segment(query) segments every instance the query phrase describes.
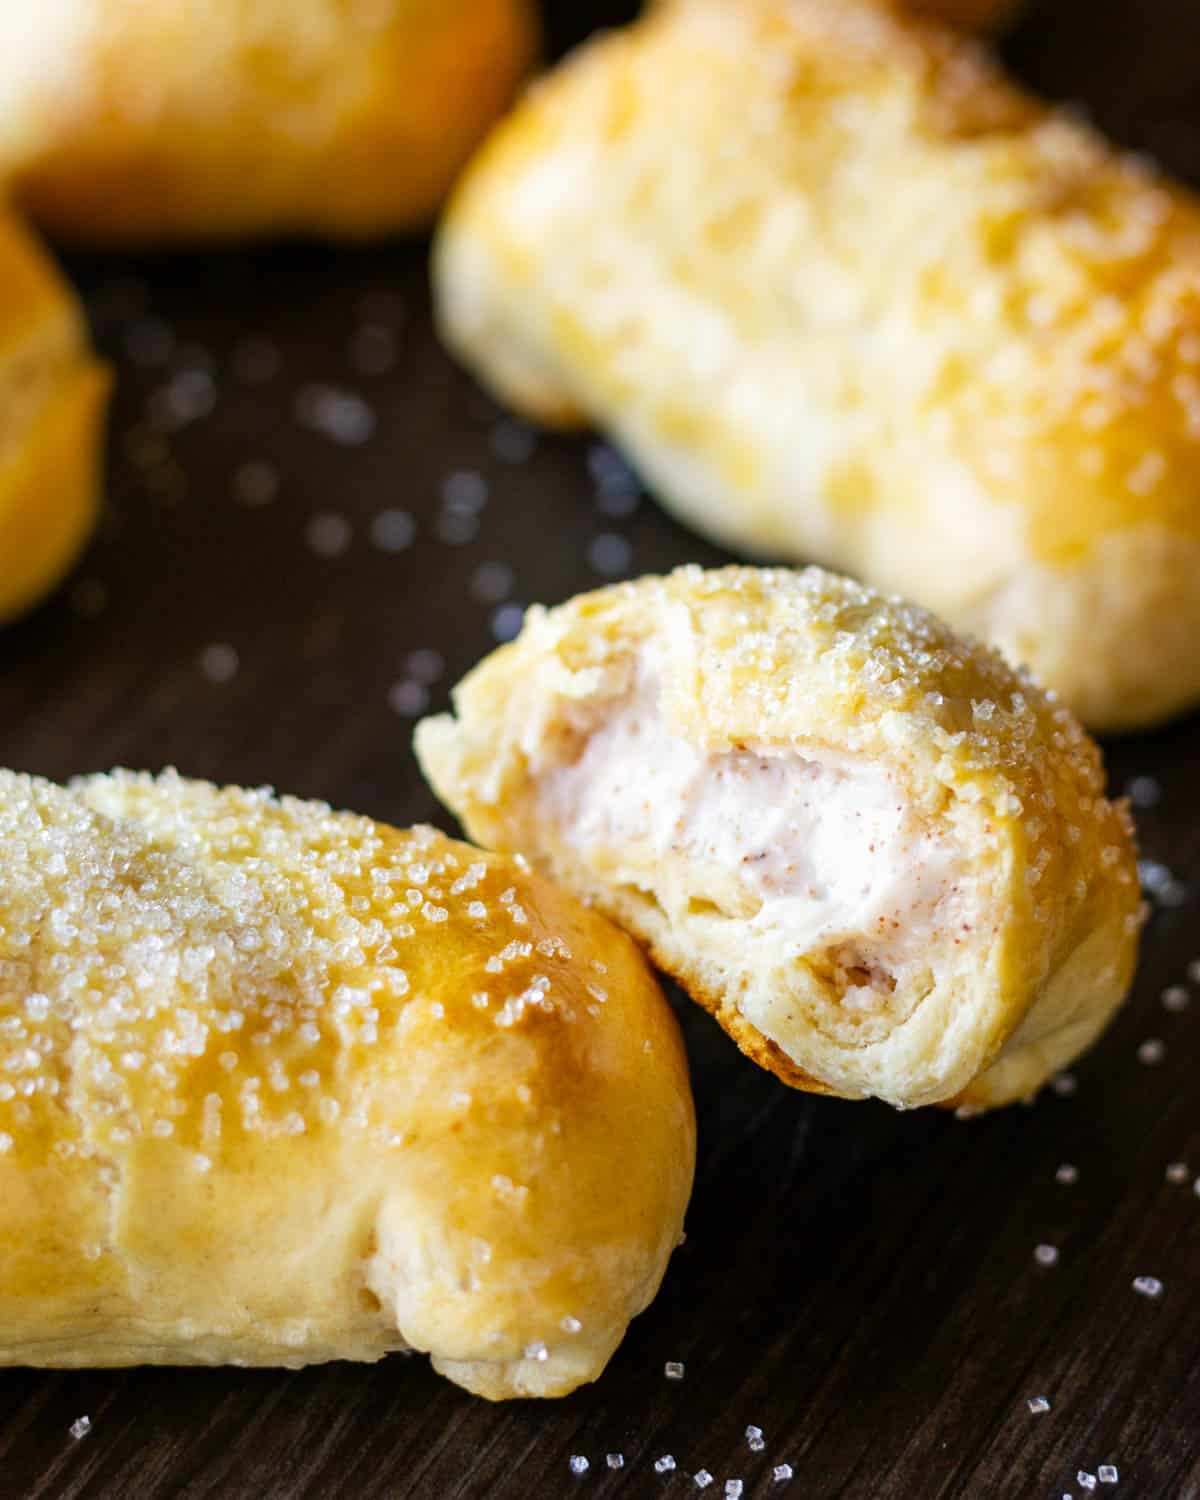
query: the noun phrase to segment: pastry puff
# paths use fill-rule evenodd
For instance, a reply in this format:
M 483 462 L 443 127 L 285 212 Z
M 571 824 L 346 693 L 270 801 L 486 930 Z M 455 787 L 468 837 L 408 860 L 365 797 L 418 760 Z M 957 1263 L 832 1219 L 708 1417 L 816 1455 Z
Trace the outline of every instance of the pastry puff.
M 0 625 L 31 608 L 63 578 L 89 537 L 99 509 L 103 411 L 109 382 L 106 371 L 90 354 L 80 306 L 44 252 L 14 217 L 0 208 Z
M 794 1086 L 854 1098 L 873 1095 L 901 1108 L 935 1103 L 980 1109 L 1028 1096 L 1094 1039 L 1127 992 L 1134 965 L 1141 911 L 1131 831 L 1123 808 L 1105 801 L 1099 752 L 1072 717 L 990 650 L 963 642 L 927 613 L 821 570 L 687 569 L 582 596 L 550 612 L 534 609 L 517 641 L 491 654 L 455 691 L 456 714 L 420 724 L 416 748 L 431 783 L 475 838 L 495 849 L 523 848 L 538 865 L 623 924 L 753 1058 Z
M 308 233 L 353 239 L 427 224 L 469 152 L 506 105 L 537 50 L 537 30 L 533 0 L 56 0 L 0 5 L 0 176 L 9 175 L 20 202 L 54 233 L 84 241 L 115 244 L 223 238 L 261 233 Z
M 0 771 L 0 1363 L 50 1366 L 231 1363 L 292 1366 L 338 1358 L 373 1361 L 391 1350 L 426 1350 L 447 1377 L 487 1398 L 561 1395 L 600 1373 L 632 1317 L 652 1299 L 680 1233 L 694 1166 L 694 1120 L 682 1045 L 670 1009 L 630 939 L 514 860 L 480 853 L 424 827 L 402 832 L 316 804 L 182 780 L 113 773 L 66 788 Z
M 667 505 L 700 530 L 739 549 L 823 563 L 914 599 L 1026 665 L 1095 728 L 1126 729 L 1169 717 L 1200 698 L 1200 215 L 1195 198 L 1013 87 L 968 41 L 855 0 L 667 0 L 635 26 L 588 45 L 532 91 L 485 148 L 453 199 L 435 256 L 440 322 L 449 344 L 519 409 L 553 424 L 593 421 L 612 430 Z

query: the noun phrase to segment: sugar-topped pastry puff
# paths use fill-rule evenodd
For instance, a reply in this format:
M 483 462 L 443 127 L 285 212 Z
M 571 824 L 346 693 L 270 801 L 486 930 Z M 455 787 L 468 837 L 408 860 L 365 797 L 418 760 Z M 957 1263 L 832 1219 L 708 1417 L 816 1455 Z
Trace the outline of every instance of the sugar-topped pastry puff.
M 91 353 L 79 304 L 41 247 L 11 214 L 0 208 L 0 625 L 25 612 L 62 580 L 89 538 L 98 513 L 101 487 L 100 467 L 104 406 L 109 383 L 107 373 Z
M 1133 846 L 1125 810 L 1105 800 L 1099 752 L 1071 715 L 991 650 L 962 642 L 929 613 L 820 570 L 684 569 L 530 611 L 522 633 L 479 665 L 454 692 L 455 714 L 422 721 L 416 747 L 429 781 L 475 839 L 496 850 L 523 849 L 541 867 L 624 925 L 751 1056 L 794 1086 L 853 1098 L 875 1096 L 899 1107 L 951 1103 L 972 1111 L 1028 1096 L 1094 1039 L 1127 992 L 1134 966 L 1141 912 Z
M 481 853 L 424 827 L 403 832 L 311 802 L 119 771 L 67 787 L 0 771 L 0 1363 L 51 1366 L 231 1363 L 294 1366 L 330 1359 L 374 1360 L 393 1350 L 428 1351 L 443 1375 L 487 1398 L 560 1395 L 599 1375 L 632 1318 L 653 1298 L 680 1233 L 694 1166 L 694 1122 L 685 1060 L 673 1014 L 627 936 L 515 860 Z
M 84 241 L 115 244 L 296 233 L 355 238 L 420 227 L 431 219 L 456 173 L 489 125 L 508 103 L 538 49 L 534 0 L 57 0 L 53 5 L 0 5 L 0 176 L 8 175 L 19 202 L 53 233 Z
M 700 530 L 739 549 L 833 566 L 925 604 L 958 628 L 997 644 L 1097 728 L 1135 728 L 1177 713 L 1200 699 L 1200 214 L 1195 197 L 1014 87 L 965 39 L 853 0 L 663 0 L 637 25 L 589 44 L 532 91 L 480 154 L 452 201 L 435 256 L 440 322 L 448 343 L 517 408 L 553 424 L 592 421 L 611 430 L 667 505 Z

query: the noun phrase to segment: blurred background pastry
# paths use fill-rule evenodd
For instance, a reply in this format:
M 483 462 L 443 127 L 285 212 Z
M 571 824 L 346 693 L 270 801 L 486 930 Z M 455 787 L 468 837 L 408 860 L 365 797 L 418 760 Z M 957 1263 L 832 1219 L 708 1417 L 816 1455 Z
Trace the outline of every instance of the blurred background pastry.
M 67 573 L 88 539 L 99 512 L 103 416 L 109 381 L 106 369 L 92 356 L 79 302 L 42 247 L 12 214 L 0 208 L 0 625 L 20 615 L 38 603 Z
M 703 533 L 745 552 L 823 562 L 915 599 L 1029 668 L 1097 729 L 1134 729 L 1181 713 L 1200 697 L 1200 211 L 1192 194 L 1014 86 L 970 41 L 857 0 L 669 0 L 633 27 L 589 43 L 530 93 L 481 153 L 449 209 L 435 259 L 441 323 L 447 341 L 494 390 L 526 414 L 553 424 L 595 423 L 614 434 L 667 507 Z
M 262 234 L 306 234 L 359 239 L 428 224 L 465 157 L 510 98 L 537 51 L 537 24 L 532 0 L 67 0 L 51 5 L 11 4 L 0 9 L 0 170 L 20 205 L 57 236 L 103 245 L 211 240 Z

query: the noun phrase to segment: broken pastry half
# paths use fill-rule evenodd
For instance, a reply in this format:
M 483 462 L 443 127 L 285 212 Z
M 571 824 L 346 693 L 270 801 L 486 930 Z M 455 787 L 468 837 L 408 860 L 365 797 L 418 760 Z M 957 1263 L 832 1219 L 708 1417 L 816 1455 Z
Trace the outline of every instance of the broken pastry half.
M 394 1350 L 425 1351 L 448 1378 L 487 1398 L 562 1395 L 599 1375 L 633 1317 L 652 1300 L 680 1234 L 694 1166 L 694 1120 L 684 1052 L 672 1012 L 630 938 L 517 860 L 480 852 L 425 828 L 402 830 L 269 792 L 118 772 L 65 787 L 0 770 L 0 1365 L 77 1366 L 226 1363 L 296 1367 L 325 1359 L 375 1360 Z
M 689 568 L 582 596 L 552 610 L 532 609 L 520 637 L 487 657 L 455 690 L 455 714 L 422 722 L 416 749 L 432 785 L 476 840 L 498 850 L 518 850 L 629 929 L 755 1060 L 800 1088 L 855 1098 L 873 1095 L 901 1108 L 936 1103 L 981 1109 L 1027 1096 L 1095 1039 L 1127 991 L 1134 967 L 1141 913 L 1134 850 L 1125 809 L 1106 800 L 1099 751 L 1069 713 L 990 650 L 960 640 L 930 614 L 824 571 Z

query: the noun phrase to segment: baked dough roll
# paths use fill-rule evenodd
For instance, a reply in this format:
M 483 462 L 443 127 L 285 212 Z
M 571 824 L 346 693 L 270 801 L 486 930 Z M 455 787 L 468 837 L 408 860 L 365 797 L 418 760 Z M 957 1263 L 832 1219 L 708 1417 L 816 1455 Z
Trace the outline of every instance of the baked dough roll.
M 316 804 L 181 780 L 114 773 L 67 788 L 0 771 L 0 1362 L 49 1366 L 230 1363 L 292 1366 L 338 1358 L 373 1361 L 391 1350 L 428 1350 L 441 1373 L 486 1398 L 560 1395 L 599 1375 L 630 1321 L 653 1297 L 680 1232 L 694 1168 L 694 1122 L 684 1054 L 671 1011 L 631 941 L 515 860 L 482 854 L 424 827 L 402 832 Z
M 57 0 L 51 5 L 0 5 L 0 175 L 9 175 L 21 203 L 53 232 L 83 241 L 119 244 L 296 232 L 359 238 L 423 225 L 432 218 L 456 172 L 492 121 L 506 107 L 537 49 L 534 0 L 90 0 Z
M 89 537 L 99 509 L 102 426 L 109 377 L 89 351 L 82 315 L 76 299 L 39 245 L 10 214 L 0 208 L 0 625 L 31 608 L 63 578 Z
M 1127 992 L 1134 965 L 1141 908 L 1131 833 L 1124 809 L 1105 801 L 1099 752 L 1071 716 L 992 652 L 959 640 L 929 614 L 812 567 L 802 572 L 688 568 L 531 611 L 521 636 L 479 665 L 455 691 L 456 714 L 421 722 L 417 750 L 430 782 L 475 838 L 495 849 L 523 848 L 547 872 L 621 922 L 754 1059 L 798 1087 L 907 1107 L 936 1103 L 980 1109 L 1028 1096 L 1094 1039 Z
M 447 340 L 498 391 L 525 412 L 554 424 L 591 420 L 612 430 L 668 506 L 700 530 L 736 548 L 827 564 L 914 599 L 1026 665 L 1096 728 L 1132 728 L 1175 714 L 1200 698 L 1200 213 L 1192 196 L 1015 88 L 965 40 L 851 0 L 678 0 L 656 6 L 640 24 L 588 46 L 533 90 L 480 156 L 453 201 L 435 257 L 440 319 Z

